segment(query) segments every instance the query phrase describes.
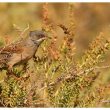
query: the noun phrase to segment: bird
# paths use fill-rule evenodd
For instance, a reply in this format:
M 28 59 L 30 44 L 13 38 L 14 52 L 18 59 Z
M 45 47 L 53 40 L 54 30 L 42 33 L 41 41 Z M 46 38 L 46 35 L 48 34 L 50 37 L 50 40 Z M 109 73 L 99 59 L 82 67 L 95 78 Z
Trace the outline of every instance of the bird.
M 6 69 L 10 71 L 15 65 L 20 64 L 24 62 L 28 62 L 28 60 L 30 60 L 33 56 L 34 58 L 36 53 L 38 49 L 38 48 L 41 44 L 46 38 L 47 37 L 47 33 L 45 31 L 41 30 L 35 30 L 33 31 L 29 31 L 29 32 L 26 38 L 24 38 L 11 44 L 7 46 L 3 47 L 0 48 L 0 69 Z

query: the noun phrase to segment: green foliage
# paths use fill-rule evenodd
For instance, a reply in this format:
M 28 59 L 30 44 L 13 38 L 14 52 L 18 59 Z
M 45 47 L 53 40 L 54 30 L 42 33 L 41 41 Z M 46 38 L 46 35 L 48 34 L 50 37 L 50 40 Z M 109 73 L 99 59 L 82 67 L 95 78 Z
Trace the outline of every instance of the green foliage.
M 1 92 L 0 97 L 1 105 L 5 107 L 16 107 L 14 106 L 22 107 L 24 105 L 25 95 L 26 94 L 24 90 L 23 91 L 22 87 L 20 87 L 19 83 L 15 80 L 13 78 L 9 78 L 9 79 L 1 83 Z

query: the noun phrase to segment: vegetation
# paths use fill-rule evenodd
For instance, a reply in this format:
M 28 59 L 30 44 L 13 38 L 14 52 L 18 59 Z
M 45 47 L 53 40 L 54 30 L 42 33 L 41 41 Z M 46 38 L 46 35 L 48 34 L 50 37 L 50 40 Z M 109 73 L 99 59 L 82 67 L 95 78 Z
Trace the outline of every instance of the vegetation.
M 108 77 L 106 75 L 108 71 L 104 70 L 109 70 L 110 66 L 105 64 L 104 62 L 110 50 L 110 42 L 107 36 L 106 32 L 100 32 L 98 36 L 91 42 L 90 41 L 89 47 L 84 53 L 81 57 L 76 57 L 77 50 L 75 38 L 76 36 L 76 31 L 78 30 L 77 25 L 77 20 L 75 20 L 74 8 L 74 4 L 70 3 L 68 5 L 68 12 L 67 16 L 69 17 L 67 24 L 60 22 L 54 22 L 52 18 L 50 17 L 51 11 L 49 11 L 49 4 L 47 3 L 42 4 L 43 9 L 42 14 L 43 14 L 42 18 L 42 30 L 46 31 L 51 39 L 45 40 L 39 48 L 37 54 L 36 52 L 37 59 L 31 59 L 26 66 L 25 72 L 22 68 L 22 65 L 13 68 L 14 74 L 19 78 L 17 78 L 10 74 L 6 74 L 5 70 L 1 71 L 1 75 L 2 77 L 0 83 L 0 106 L 3 107 L 109 107 L 110 105 L 109 78 L 108 81 L 102 82 L 103 77 Z M 14 26 L 15 29 L 20 32 L 19 38 L 24 37 L 26 33 L 30 30 L 30 25 L 24 29 L 21 29 L 19 26 L 15 25 Z M 5 37 L 1 42 L 0 45 L 7 45 L 12 42 L 9 37 Z M 58 32 L 59 29 L 62 33 L 62 37 Z M 59 37 L 61 36 L 62 38 L 60 41 Z

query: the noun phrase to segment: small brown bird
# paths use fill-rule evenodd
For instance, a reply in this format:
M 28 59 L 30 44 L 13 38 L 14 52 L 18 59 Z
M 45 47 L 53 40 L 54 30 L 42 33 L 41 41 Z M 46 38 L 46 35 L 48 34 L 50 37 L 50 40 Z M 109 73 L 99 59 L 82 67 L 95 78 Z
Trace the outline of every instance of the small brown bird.
M 24 62 L 26 62 L 33 57 L 34 57 L 37 50 L 40 44 L 43 42 L 47 35 L 44 31 L 38 30 L 34 30 L 36 31 L 30 31 L 28 36 L 26 38 L 14 43 L 12 43 L 12 44 L 5 47 L 0 48 L 0 67 L 1 69 L 6 68 L 8 68 L 10 71 L 14 65 Z

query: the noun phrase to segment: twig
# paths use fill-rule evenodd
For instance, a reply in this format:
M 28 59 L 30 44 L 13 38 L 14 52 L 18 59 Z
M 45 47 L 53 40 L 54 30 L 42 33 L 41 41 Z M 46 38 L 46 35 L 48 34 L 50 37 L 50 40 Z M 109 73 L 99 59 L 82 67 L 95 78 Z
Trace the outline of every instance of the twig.
M 70 76 L 62 77 L 58 79 L 57 80 L 57 81 L 51 83 L 47 86 L 55 85 L 63 81 L 68 81 L 66 80 L 72 79 L 76 76 L 71 74 Z M 81 75 L 85 73 L 87 73 L 96 69 L 103 69 L 110 68 L 110 65 L 106 66 L 99 67 L 97 66 L 86 70 L 84 71 L 79 72 L 81 73 L 76 74 L 77 76 Z M 45 86 L 41 89 L 45 88 L 44 89 L 46 88 Z M 77 72 L 78 71 L 74 72 L 77 73 Z
M 110 65 L 106 65 L 108 66 L 103 66 L 99 67 L 97 66 L 83 71 L 78 74 L 79 75 L 92 71 L 96 69 L 103 69 L 110 68 Z
M 94 68 L 97 69 L 103 69 L 110 68 L 110 65 L 106 65 L 108 66 L 104 66 L 98 67 L 98 66 Z
M 22 37 L 25 32 L 29 29 L 29 23 L 26 28 L 21 32 L 20 37 Z

